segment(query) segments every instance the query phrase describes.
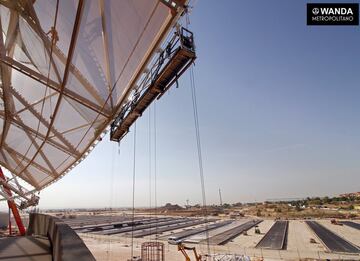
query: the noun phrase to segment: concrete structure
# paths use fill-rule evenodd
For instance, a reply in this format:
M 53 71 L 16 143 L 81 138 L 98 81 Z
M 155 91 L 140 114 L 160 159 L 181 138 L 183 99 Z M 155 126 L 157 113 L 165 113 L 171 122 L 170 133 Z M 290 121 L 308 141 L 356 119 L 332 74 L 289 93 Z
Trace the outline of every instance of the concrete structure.
M 24 260 L 51 261 L 71 261 L 75 260 L 80 261 L 95 261 L 95 259 L 81 239 L 71 228 L 60 220 L 51 216 L 35 213 L 31 213 L 30 216 L 29 225 L 26 236 L 4 238 L 0 240 L 0 260 L 15 260 L 20 261 Z
M 261 257 L 265 260 L 323 260 L 327 259 L 336 260 L 360 260 L 360 254 L 356 253 L 349 253 L 329 252 L 306 223 L 307 220 L 290 220 L 289 223 L 286 250 L 278 250 L 258 248 L 255 247 L 276 221 L 272 219 L 267 219 L 257 225 L 262 234 L 256 234 L 254 226 L 247 231 L 246 235 L 242 234 L 230 240 L 224 245 L 211 245 L 210 250 L 212 254 L 219 254 L 220 257 L 231 253 L 239 256 L 244 255 L 258 261 Z M 97 260 L 101 261 L 116 260 L 127 260 L 131 255 L 131 245 L 132 239 L 121 234 L 119 235 L 102 235 L 90 233 L 79 233 L 79 235 L 85 242 Z M 360 246 L 360 231 L 352 227 L 335 225 L 331 224 L 330 219 L 316 220 L 318 222 L 341 237 L 355 245 Z M 200 225 L 189 228 L 172 230 L 160 235 L 157 239 L 165 244 L 165 259 L 173 261 L 184 261 L 183 255 L 178 252 L 176 245 L 168 244 L 167 239 L 173 234 L 197 229 L 204 225 Z M 207 253 L 206 233 L 200 233 L 184 239 L 184 244 L 191 247 L 195 246 L 198 252 L 202 254 Z M 209 238 L 230 230 L 245 223 L 250 219 L 243 219 L 232 222 L 232 224 L 209 231 Z M 152 241 L 156 239 L 154 235 L 152 237 L 134 238 L 133 243 L 134 256 L 141 256 L 141 244 L 145 242 Z M 313 238 L 317 242 L 310 242 Z M 352 221 L 358 223 L 360 221 Z
M 228 230 L 214 236 L 209 239 L 209 243 L 213 245 L 221 245 L 225 244 L 231 240 L 235 238 L 244 232 L 250 229 L 256 225 L 262 222 L 262 220 L 252 220 L 233 228 Z
M 8 225 L 8 213 L 4 212 L 0 212 L 0 228 L 6 228 Z
M 319 239 L 329 250 L 333 252 L 348 253 L 354 253 L 358 254 L 360 253 L 360 249 L 356 246 L 350 242 L 344 239 L 328 229 L 323 226 L 319 223 L 315 221 L 306 221 L 306 223 L 314 232 Z
M 289 221 L 276 221 L 276 222 L 256 246 L 258 248 L 265 248 L 269 249 L 280 250 L 285 249 L 285 246 L 287 237 L 288 225 Z
M 52 261 L 52 257 L 51 244 L 49 238 L 38 238 L 30 236 L 23 237 L 13 237 L 0 239 L 0 260 L 5 261 L 14 261 L 12 260 L 21 261 L 33 260 L 40 261 Z

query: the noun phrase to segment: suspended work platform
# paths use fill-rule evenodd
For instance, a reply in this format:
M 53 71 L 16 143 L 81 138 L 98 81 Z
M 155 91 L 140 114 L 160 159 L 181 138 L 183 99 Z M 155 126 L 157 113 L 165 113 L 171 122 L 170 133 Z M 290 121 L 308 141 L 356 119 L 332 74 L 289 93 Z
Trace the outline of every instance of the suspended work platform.
M 124 104 L 120 112 L 111 125 L 110 140 L 119 142 L 129 131 L 129 128 L 155 99 L 159 99 L 180 77 L 189 67 L 193 63 L 196 58 L 194 42 L 193 37 L 193 33 L 184 28 L 181 28 L 176 31 L 164 50 L 161 51 L 150 69 L 143 78 L 139 86 L 134 88 L 132 93 L 128 98 L 128 102 Z

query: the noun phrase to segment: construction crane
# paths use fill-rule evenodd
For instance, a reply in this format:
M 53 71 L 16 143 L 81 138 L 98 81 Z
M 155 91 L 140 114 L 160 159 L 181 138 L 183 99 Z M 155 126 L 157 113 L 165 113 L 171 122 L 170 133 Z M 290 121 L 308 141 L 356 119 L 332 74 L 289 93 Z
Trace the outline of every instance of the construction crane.
M 194 254 L 195 258 L 195 261 L 201 261 L 202 259 L 201 260 L 201 255 L 198 255 L 195 247 L 188 247 L 183 244 L 184 243 L 179 243 L 178 246 L 178 251 L 182 251 L 181 252 L 184 256 L 186 261 L 191 261 L 190 257 L 189 256 L 186 251 L 187 250 L 192 250 Z

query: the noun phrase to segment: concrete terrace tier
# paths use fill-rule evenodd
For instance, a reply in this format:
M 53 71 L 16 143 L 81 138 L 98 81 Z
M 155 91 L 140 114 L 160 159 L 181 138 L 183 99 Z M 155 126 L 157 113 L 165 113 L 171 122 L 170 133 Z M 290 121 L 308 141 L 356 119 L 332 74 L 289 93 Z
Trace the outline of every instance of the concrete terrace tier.
M 5 261 L 26 261 L 30 260 L 43 261 L 52 261 L 52 252 L 50 240 L 46 237 L 24 236 L 26 237 L 16 237 L 0 238 L 0 260 Z
M 41 261 L 45 261 L 49 260 L 54 261 L 95 261 L 95 259 L 82 240 L 70 227 L 59 219 L 51 216 L 34 213 L 31 212 L 26 236 L 10 237 L 0 239 L 0 260 L 17 261 L 30 260 Z

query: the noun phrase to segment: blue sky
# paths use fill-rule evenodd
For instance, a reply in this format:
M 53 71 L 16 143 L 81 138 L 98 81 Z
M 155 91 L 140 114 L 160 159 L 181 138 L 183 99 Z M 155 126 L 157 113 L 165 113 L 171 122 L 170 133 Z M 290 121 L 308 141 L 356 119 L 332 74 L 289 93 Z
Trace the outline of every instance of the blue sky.
M 191 15 L 191 28 L 195 33 L 198 56 L 195 68 L 195 73 L 206 188 L 208 203 L 219 203 L 218 188 L 222 189 L 223 202 L 236 202 L 261 201 L 266 199 L 334 195 L 341 193 L 360 190 L 360 101 L 360 26 L 328 26 L 310 27 L 306 25 L 306 1 L 275 0 L 271 1 L 229 0 L 225 1 L 198 1 Z M 156 103 L 157 131 L 157 184 L 158 206 L 168 202 L 184 204 L 188 198 L 192 204 L 201 202 L 201 191 L 197 158 L 194 122 L 192 111 L 189 75 L 185 73 L 178 89 L 173 88 Z M 132 191 L 133 134 L 132 130 L 121 143 L 121 155 L 118 155 L 118 145 L 105 139 L 86 160 L 60 181 L 41 192 L 40 208 L 131 206 Z M 150 206 L 149 175 L 149 111 L 137 123 L 136 170 L 136 206 Z M 152 189 L 151 204 L 154 205 L 154 151 L 152 151 Z

